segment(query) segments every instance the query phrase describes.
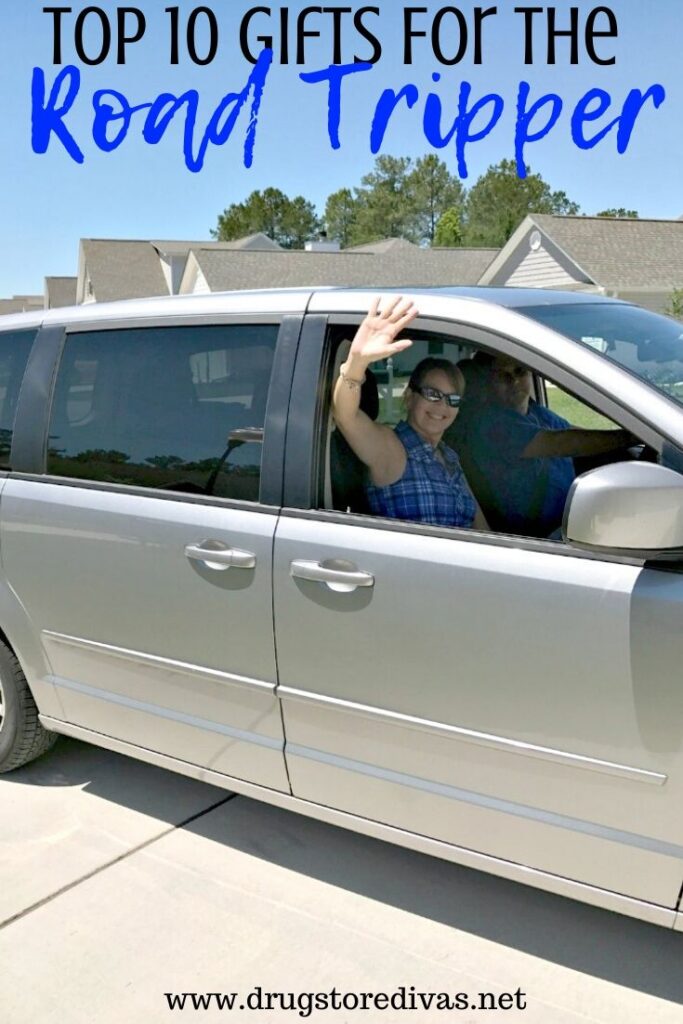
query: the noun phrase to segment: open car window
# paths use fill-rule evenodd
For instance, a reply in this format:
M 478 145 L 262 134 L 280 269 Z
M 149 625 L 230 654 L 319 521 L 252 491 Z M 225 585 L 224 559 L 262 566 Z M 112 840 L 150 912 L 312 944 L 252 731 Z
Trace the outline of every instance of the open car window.
M 598 466 L 642 456 L 642 449 L 622 447 L 608 452 L 524 459 L 523 450 L 535 431 L 562 430 L 572 427 L 600 431 L 615 431 L 621 426 L 547 378 L 532 372 L 529 420 L 516 434 L 527 439 L 514 448 L 515 424 L 493 422 L 495 401 L 482 398 L 483 392 L 466 392 L 456 420 L 444 433 L 443 442 L 456 453 L 468 484 L 492 531 L 503 535 L 533 537 L 560 542 L 563 504 L 574 477 Z M 412 347 L 391 358 L 371 365 L 360 398 L 360 408 L 376 422 L 393 427 L 407 416 L 403 396 L 412 371 L 419 362 L 429 356 L 446 359 L 460 367 L 466 380 L 475 381 L 481 372 L 468 374 L 468 368 L 480 349 L 470 340 L 411 330 Z M 325 482 L 323 507 L 368 516 L 373 515 L 368 500 L 368 472 L 333 422 L 330 412 L 325 453 Z M 326 392 L 329 397 L 339 364 L 345 359 L 352 329 L 333 328 L 331 333 L 332 355 Z M 507 412 L 501 408 L 503 421 Z

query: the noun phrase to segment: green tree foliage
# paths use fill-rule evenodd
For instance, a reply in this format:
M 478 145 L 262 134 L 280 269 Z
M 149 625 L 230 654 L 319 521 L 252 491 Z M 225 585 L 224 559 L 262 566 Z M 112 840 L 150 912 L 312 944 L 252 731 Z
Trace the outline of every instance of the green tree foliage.
M 417 224 L 417 213 L 410 179 L 411 159 L 404 157 L 381 156 L 376 159 L 374 170 L 361 179 L 361 187 L 355 190 L 357 207 L 350 234 L 351 244 L 358 244 L 391 237 L 400 237 L 414 242 L 419 241 L 419 230 Z
M 433 153 L 414 161 L 409 158 L 384 155 L 377 158 L 373 170 L 363 177 L 359 186 L 341 188 L 327 198 L 324 220 L 328 235 L 345 247 L 397 236 L 415 243 L 445 246 L 502 246 L 529 212 L 576 216 L 580 208 L 562 191 L 553 191 L 539 174 L 531 174 L 528 167 L 526 179 L 518 178 L 515 162 L 504 160 L 488 169 L 467 194 L 459 180 L 449 172 L 447 165 Z M 261 231 L 285 248 L 300 248 L 319 231 L 320 224 L 313 205 L 302 196 L 290 198 L 277 188 L 253 192 L 241 203 L 231 204 L 220 216 L 212 236 L 218 240 L 232 240 Z M 604 211 L 601 216 L 637 216 L 634 211 L 617 209 Z
M 85 450 L 76 455 L 71 457 L 73 461 L 86 463 L 91 462 L 104 462 L 118 464 L 124 464 L 130 460 L 130 455 L 117 450 L 107 450 L 96 449 L 92 450 Z M 54 452 L 60 452 L 57 448 Z
M 274 239 L 286 248 L 295 249 L 302 249 L 306 241 L 316 236 L 320 229 L 320 223 L 313 205 L 302 196 L 297 196 L 287 202 L 280 221 L 278 236 Z
M 435 244 L 435 238 L 437 226 L 447 211 L 453 211 L 461 218 L 461 213 L 464 203 L 464 190 L 459 179 L 450 173 L 446 164 L 435 155 L 431 154 L 417 160 L 408 177 L 408 187 L 415 212 L 416 229 L 420 240 Z M 460 242 L 450 242 L 456 246 Z
M 157 455 L 146 458 L 144 461 L 155 467 L 162 469 L 176 468 L 185 464 L 185 460 L 181 457 L 174 455 Z
M 518 178 L 514 161 L 504 160 L 497 165 L 491 166 L 477 181 L 468 194 L 466 204 L 466 224 L 463 241 L 465 245 L 498 247 L 504 245 L 528 213 L 576 215 L 580 208 L 561 191 L 553 191 L 539 174 L 531 174 L 527 167 L 527 178 Z
M 611 208 L 601 211 L 596 214 L 596 217 L 603 217 L 617 219 L 638 219 L 639 215 L 637 211 L 633 210 L 629 210 L 622 207 L 618 208 Z
M 670 316 L 683 321 L 683 288 L 674 288 L 669 298 L 669 302 L 665 310 L 665 313 Z
M 455 207 L 449 207 L 442 215 L 437 222 L 433 243 L 433 245 L 439 247 L 456 247 L 462 245 L 463 229 L 461 210 Z
M 213 237 L 220 241 L 228 241 L 244 237 L 258 232 L 262 232 L 285 248 L 302 248 L 305 241 L 317 233 L 319 225 L 314 206 L 301 195 L 291 199 L 277 188 L 267 188 L 263 192 L 253 191 L 244 202 L 230 205 L 218 218 L 217 227 L 211 232 Z
M 448 208 L 462 208 L 464 195 L 460 181 L 449 172 L 446 164 L 434 155 L 430 154 L 414 162 L 408 157 L 379 156 L 373 170 L 362 178 L 361 185 L 352 192 L 348 189 L 342 189 L 330 196 L 325 217 L 329 234 L 339 239 L 342 245 L 361 244 L 389 237 L 400 237 L 416 243 L 433 242 L 438 221 Z
M 343 248 L 350 245 L 358 210 L 358 202 L 349 188 L 342 188 L 330 195 L 327 200 L 324 216 L 324 220 L 328 237 L 338 241 Z

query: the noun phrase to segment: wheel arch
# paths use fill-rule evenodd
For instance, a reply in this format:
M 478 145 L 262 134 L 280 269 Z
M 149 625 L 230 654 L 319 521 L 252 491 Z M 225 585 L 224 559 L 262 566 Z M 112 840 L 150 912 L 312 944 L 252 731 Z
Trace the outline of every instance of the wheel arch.
M 55 688 L 50 679 L 51 668 L 40 639 L 39 632 L 31 621 L 26 610 L 7 581 L 0 578 L 0 638 L 15 655 L 25 676 L 32 695 L 40 714 L 60 719 L 65 716 Z

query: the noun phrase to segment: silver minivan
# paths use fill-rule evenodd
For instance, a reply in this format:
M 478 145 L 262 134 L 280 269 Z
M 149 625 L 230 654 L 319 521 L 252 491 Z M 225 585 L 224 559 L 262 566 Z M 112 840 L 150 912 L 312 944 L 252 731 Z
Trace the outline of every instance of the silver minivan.
M 536 399 L 578 425 L 625 427 L 638 444 L 597 462 L 577 464 L 560 538 L 439 527 L 372 516 L 357 503 L 357 469 L 342 448 L 330 414 L 331 383 L 372 297 L 369 292 L 313 289 L 153 299 L 2 317 L 0 334 L 0 771 L 11 771 L 47 750 L 59 732 L 357 831 L 683 931 L 683 474 L 683 326 L 676 321 L 594 295 L 508 289 L 429 290 L 410 293 L 421 312 L 410 331 L 414 346 L 377 369 L 377 414 L 386 423 L 398 422 L 404 385 L 418 359 L 433 354 L 458 362 L 481 351 L 509 356 L 532 371 Z

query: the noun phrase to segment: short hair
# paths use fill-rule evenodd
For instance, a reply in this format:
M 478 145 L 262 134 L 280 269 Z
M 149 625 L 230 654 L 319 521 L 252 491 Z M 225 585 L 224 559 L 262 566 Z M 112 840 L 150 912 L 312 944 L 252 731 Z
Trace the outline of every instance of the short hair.
M 424 379 L 428 373 L 434 370 L 438 370 L 447 374 L 456 390 L 460 391 L 462 389 L 463 381 L 462 373 L 454 363 L 447 359 L 438 357 L 428 356 L 420 361 L 414 368 L 408 381 L 407 388 L 413 391 L 422 386 Z
M 457 365 L 463 376 L 465 383 L 465 401 L 470 402 L 476 402 L 480 403 L 486 401 L 490 388 L 490 370 L 493 364 L 493 358 L 486 353 L 479 351 L 472 358 L 461 359 Z
M 481 368 L 491 368 L 495 363 L 498 356 L 483 350 L 477 350 L 471 360 L 474 364 Z

